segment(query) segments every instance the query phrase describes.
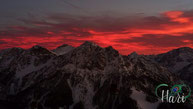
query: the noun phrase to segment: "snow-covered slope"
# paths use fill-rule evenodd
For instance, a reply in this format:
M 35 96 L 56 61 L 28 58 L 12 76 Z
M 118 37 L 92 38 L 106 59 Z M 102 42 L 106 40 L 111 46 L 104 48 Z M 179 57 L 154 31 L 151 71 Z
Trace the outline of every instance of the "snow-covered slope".
M 156 61 L 162 65 L 163 66 L 167 68 L 172 72 L 179 76 L 179 77 L 185 81 L 187 81 L 193 88 L 193 81 L 192 83 L 193 78 L 192 73 L 193 75 L 193 49 L 188 47 L 183 47 L 181 48 L 180 48 L 170 51 L 166 53 L 161 54 L 156 56 L 154 56 L 155 60 Z
M 6 52 L 3 53 L 2 58 L 0 61 L 0 66 L 2 66 L 0 70 L 0 74 L 1 76 L 0 81 L 2 81 L 5 83 L 3 84 L 2 85 L 2 91 L 6 91 L 4 95 L 11 95 L 15 94 L 18 92 L 22 89 L 21 86 L 25 76 L 46 66 L 51 63 L 52 59 L 56 56 L 53 53 L 46 49 L 40 46 L 35 46 L 30 49 L 26 50 L 25 50 L 18 48 L 16 48 L 5 50 Z
M 175 72 L 179 72 L 179 70 L 180 70 L 186 66 L 192 63 L 193 63 L 193 49 L 188 47 L 182 47 L 184 48 L 179 48 L 168 52 L 163 54 L 157 55 L 156 57 L 156 61 L 163 65 L 164 66 L 168 68 L 169 68 L 170 71 Z
M 53 50 L 52 51 L 58 55 L 62 55 L 65 54 L 74 49 L 75 48 L 71 46 L 66 44 L 62 44 L 64 45 L 60 46 L 57 48 Z
M 4 68 L 10 66 L 10 62 L 14 59 L 18 57 L 19 55 L 25 51 L 24 49 L 20 48 L 8 48 L 10 49 L 5 49 L 0 51 L 0 68 Z
M 61 108 L 66 109 L 146 109 L 148 108 L 155 109 L 159 107 L 159 109 L 166 109 L 159 106 L 159 102 L 154 93 L 155 87 L 161 83 L 165 83 L 173 85 L 177 82 L 178 78 L 166 68 L 161 66 L 156 62 L 153 61 L 145 56 L 138 55 L 134 53 L 128 56 L 124 56 L 110 46 L 110 47 L 103 48 L 91 42 L 86 42 L 81 45 L 63 54 L 58 55 L 40 46 L 35 46 L 28 50 L 25 50 L 8 64 L 8 69 L 0 70 L 0 86 L 2 89 L 0 92 L 0 107 L 1 109 L 1 104 L 8 109 L 12 109 L 8 105 L 4 105 L 1 102 L 13 105 L 17 109 L 57 109 Z M 138 96 L 134 94 L 139 94 L 144 98 L 139 100 Z

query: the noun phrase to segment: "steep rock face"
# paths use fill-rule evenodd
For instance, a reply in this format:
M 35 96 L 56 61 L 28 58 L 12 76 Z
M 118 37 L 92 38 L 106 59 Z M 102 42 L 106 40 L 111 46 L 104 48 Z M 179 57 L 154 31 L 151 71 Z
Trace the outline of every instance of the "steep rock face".
M 58 56 L 46 49 L 38 46 L 32 48 L 22 53 L 21 56 L 15 59 L 15 63 L 10 66 L 9 72 L 14 72 L 11 81 L 5 85 L 7 86 L 2 94 L 6 92 L 14 92 L 7 95 L 3 100 L 2 106 L 7 106 L 5 109 L 13 109 L 5 104 L 11 104 L 20 109 L 59 109 L 60 107 L 66 109 L 142 109 L 156 109 L 160 103 L 155 95 L 154 91 L 156 86 L 162 83 L 172 84 L 176 83 L 177 79 L 174 75 L 165 68 L 145 56 L 137 55 L 132 54 L 128 56 L 122 56 L 116 50 L 111 47 L 103 48 L 91 42 L 85 42 L 84 44 L 62 55 Z M 20 76 L 19 80 L 16 74 L 21 73 L 22 69 L 27 67 L 32 68 L 25 71 L 25 75 Z M 35 61 L 28 61 L 33 58 L 37 59 L 37 65 Z M 37 67 L 29 67 L 28 62 Z
M 0 68 L 4 68 L 9 67 L 12 60 L 16 58 L 22 53 L 25 51 L 24 49 L 20 48 L 8 48 L 10 49 L 1 50 L 0 53 Z
M 46 67 L 47 63 L 48 65 L 52 59 L 55 55 L 48 50 L 42 47 L 38 46 L 35 46 L 28 50 L 18 49 L 12 49 L 7 52 L 3 53 L 2 58 L 0 61 L 2 67 L 1 67 L 0 71 L 1 77 L 0 79 L 1 83 L 1 92 L 0 92 L 3 96 L 2 95 L 1 99 L 5 99 L 8 96 L 17 94 L 22 88 L 23 77 L 24 77 L 28 74 L 40 69 L 44 67 Z
M 48 85 L 49 78 L 45 78 L 45 83 L 41 85 L 47 84 L 46 85 L 53 88 L 54 92 L 44 92 L 48 93 L 40 102 L 44 107 L 50 107 L 50 99 L 52 102 L 57 101 L 61 97 L 62 100 L 64 100 L 62 105 L 57 103 L 52 105 L 58 108 L 61 107 L 80 108 L 89 109 L 125 109 L 129 108 L 136 109 L 141 108 L 137 101 L 131 97 L 132 91 L 136 89 L 145 93 L 144 96 L 147 96 L 152 99 L 150 101 L 158 102 L 154 95 L 154 90 L 147 90 L 153 88 L 157 85 L 162 82 L 166 83 L 172 83 L 171 80 L 173 78 L 170 72 L 154 63 L 149 63 L 150 61 L 143 59 L 143 57 L 130 58 L 129 56 L 122 56 L 115 50 L 111 47 L 103 48 L 93 43 L 89 42 L 85 42 L 85 43 L 68 53 L 61 56 L 55 58 L 57 61 L 55 65 L 53 64 L 54 67 L 47 70 L 47 75 L 44 73 L 41 74 L 47 77 L 56 74 L 61 71 L 61 75 L 64 75 L 66 79 L 60 78 L 64 76 L 58 76 L 58 78 L 52 78 L 56 81 L 52 81 L 53 86 Z M 62 80 L 65 84 L 68 83 L 65 89 L 69 90 L 69 97 L 62 97 L 63 94 L 58 91 L 59 95 L 55 94 L 50 94 L 55 92 L 59 80 Z M 27 95 L 33 95 L 29 91 Z M 54 69 L 57 69 L 57 72 L 54 72 Z M 164 74 L 160 76 L 160 73 L 164 73 Z M 50 98 L 50 96 L 50 95 L 55 96 Z M 155 66 L 155 69 L 151 68 Z M 31 79 L 36 79 L 35 77 Z M 67 90 L 63 92 L 68 92 Z M 39 101 L 39 99 L 34 100 Z
M 179 77 L 185 81 L 187 81 L 190 86 L 193 86 L 192 80 L 193 78 L 192 79 L 193 67 L 193 49 L 188 47 L 182 47 L 184 48 L 180 48 L 167 52 L 169 53 L 159 54 L 161 55 L 154 56 L 155 60 L 156 61 L 162 65 L 163 66 L 167 68 L 172 72 L 179 76 Z
M 191 86 L 193 89 L 193 75 L 192 77 L 193 73 L 193 63 L 190 64 L 186 66 L 178 72 L 178 73 L 181 78 L 182 79 L 188 82 L 188 84 L 189 82 Z
M 176 49 L 168 52 L 168 53 L 161 54 L 156 56 L 156 61 L 160 63 L 162 65 L 168 68 L 169 68 L 169 70 L 176 73 L 180 71 L 178 70 L 180 70 L 186 66 L 192 63 L 193 61 L 193 49 L 192 49 L 188 47 L 184 47 L 182 48 Z
M 44 67 L 44 65 L 49 63 L 50 59 L 51 61 L 54 56 L 55 58 L 55 55 L 53 53 L 46 49 L 40 46 L 34 46 L 30 49 L 26 50 L 19 55 L 18 57 L 14 58 L 12 62 L 11 61 L 9 70 L 12 72 L 14 72 L 17 74 L 15 75 L 17 78 L 21 78 L 23 77 L 27 74 L 33 72 L 31 71 L 35 71 L 41 68 L 42 67 Z
M 11 63 L 22 54 L 25 50 L 20 48 L 10 48 L 8 49 L 7 49 L 0 51 L 0 100 L 2 100 L 6 99 L 7 94 L 9 90 L 8 91 L 10 82 L 11 81 L 15 78 L 14 77 L 15 73 L 10 71 Z

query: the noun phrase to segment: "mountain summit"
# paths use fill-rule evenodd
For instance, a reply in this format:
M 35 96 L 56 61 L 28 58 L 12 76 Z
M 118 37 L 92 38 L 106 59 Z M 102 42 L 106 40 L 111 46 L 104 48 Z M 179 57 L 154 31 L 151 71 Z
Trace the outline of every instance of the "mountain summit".
M 161 103 L 155 95 L 155 88 L 160 84 L 165 83 L 172 86 L 175 84 L 183 83 L 183 81 L 166 67 L 162 65 L 163 60 L 167 53 L 156 56 L 154 61 L 151 59 L 143 55 L 138 55 L 134 53 L 128 56 L 124 56 L 112 47 L 103 48 L 91 42 L 86 42 L 78 47 L 74 48 L 69 47 L 69 45 L 63 45 L 52 51 L 46 49 L 40 46 L 35 46 L 27 50 L 17 50 L 13 52 L 0 53 L 0 54 L 4 54 L 0 60 L 0 103 L 0 108 L 3 109 L 56 109 L 166 109 L 175 108 L 176 105 Z M 180 104 L 181 108 L 191 109 L 193 105 L 189 102 L 186 104 Z M 14 57 L 13 54 L 19 54 Z M 186 52 L 183 53 L 185 56 Z M 71 49 L 66 49 L 67 47 Z
M 64 44 L 60 46 L 53 50 L 52 51 L 58 55 L 63 55 L 69 52 L 75 48 L 71 46 L 66 44 Z
M 186 66 L 192 63 L 193 61 L 193 49 L 188 47 L 184 47 L 180 48 L 170 51 L 166 53 L 160 54 L 156 56 L 156 61 L 163 65 L 164 66 L 170 69 L 170 71 L 175 72 L 179 72 L 179 70 L 180 70 Z

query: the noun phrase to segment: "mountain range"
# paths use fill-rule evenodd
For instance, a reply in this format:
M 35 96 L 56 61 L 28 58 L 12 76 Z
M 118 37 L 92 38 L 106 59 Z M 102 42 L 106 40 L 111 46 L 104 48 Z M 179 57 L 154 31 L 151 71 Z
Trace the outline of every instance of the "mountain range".
M 85 43 L 76 48 L 65 44 L 53 50 L 49 50 L 43 47 L 36 45 L 29 49 L 15 48 L 11 48 L 0 51 L 0 109 L 193 109 L 193 101 L 190 97 L 185 104 L 178 104 L 162 103 L 155 95 L 155 87 L 164 83 L 172 86 L 175 84 L 181 84 L 185 83 L 193 87 L 192 77 L 193 71 L 193 49 L 186 47 L 176 49 L 163 54 L 153 55 L 139 55 L 134 52 L 129 55 L 122 55 L 111 46 L 105 48 L 101 47 L 94 43 L 86 41 Z

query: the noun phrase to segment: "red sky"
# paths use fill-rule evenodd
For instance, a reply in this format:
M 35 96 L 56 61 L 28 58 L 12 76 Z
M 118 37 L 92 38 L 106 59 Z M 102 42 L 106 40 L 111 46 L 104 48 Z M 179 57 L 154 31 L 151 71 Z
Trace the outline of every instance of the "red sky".
M 40 45 L 50 49 L 53 49 L 63 44 L 68 44 L 74 46 L 78 46 L 85 41 L 92 41 L 103 47 L 112 46 L 116 49 L 122 54 L 128 54 L 135 51 L 141 54 L 156 54 L 165 52 L 175 48 L 187 46 L 193 48 L 193 9 L 188 11 L 169 11 L 160 13 L 158 16 L 145 16 L 144 14 L 134 15 L 129 15 L 124 17 L 114 16 L 78 16 L 67 14 L 56 14 L 47 16 L 44 20 L 24 19 L 20 19 L 21 25 L 11 25 L 7 27 L 0 30 L 0 49 L 15 47 L 29 48 L 35 45 Z

